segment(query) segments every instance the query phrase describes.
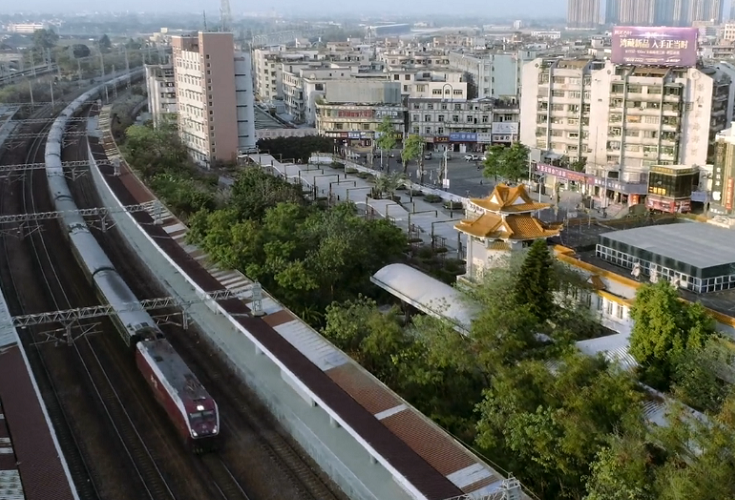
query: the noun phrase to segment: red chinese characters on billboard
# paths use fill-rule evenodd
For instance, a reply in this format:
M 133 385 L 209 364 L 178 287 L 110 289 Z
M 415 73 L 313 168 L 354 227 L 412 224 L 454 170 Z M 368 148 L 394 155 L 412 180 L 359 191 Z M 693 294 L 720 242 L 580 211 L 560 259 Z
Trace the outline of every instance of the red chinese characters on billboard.
M 338 118 L 372 118 L 374 114 L 374 110 L 370 109 L 371 110 L 338 110 Z
M 679 67 L 692 67 L 696 65 L 697 59 L 697 42 L 698 28 L 646 27 L 613 27 L 611 61 L 616 64 L 668 66 Z
M 726 192 L 725 194 L 726 210 L 730 211 L 733 207 L 733 197 L 735 185 L 735 178 L 730 177 L 727 182 Z

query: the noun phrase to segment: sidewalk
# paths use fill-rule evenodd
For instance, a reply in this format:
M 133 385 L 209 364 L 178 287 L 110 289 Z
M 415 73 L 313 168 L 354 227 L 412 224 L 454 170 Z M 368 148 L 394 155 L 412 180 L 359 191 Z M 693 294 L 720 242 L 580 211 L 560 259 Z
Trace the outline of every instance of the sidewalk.
M 369 216 L 379 216 L 390 220 L 409 234 L 409 238 L 420 238 L 425 244 L 431 244 L 433 238 L 437 246 L 445 246 L 451 251 L 456 252 L 460 246 L 465 249 L 466 237 L 454 229 L 454 225 L 464 217 L 464 210 L 447 210 L 442 207 L 442 203 L 428 203 L 421 197 L 411 195 L 409 190 L 395 191 L 395 196 L 400 197 L 400 202 L 387 199 L 376 200 L 369 197 L 370 191 L 374 187 L 374 183 L 355 174 L 348 174 L 345 170 L 351 168 L 374 175 L 379 173 L 345 160 L 346 169 L 335 169 L 331 167 L 331 157 L 317 164 L 303 164 L 281 163 L 269 154 L 252 154 L 249 158 L 257 164 L 270 169 L 272 173 L 286 178 L 293 183 L 301 183 L 306 189 L 316 189 L 317 197 L 325 197 L 334 202 L 353 201 L 360 211 Z M 456 201 L 465 201 L 460 197 L 445 192 L 444 199 L 452 199 Z M 421 188 L 422 192 L 428 194 L 435 191 L 427 188 Z

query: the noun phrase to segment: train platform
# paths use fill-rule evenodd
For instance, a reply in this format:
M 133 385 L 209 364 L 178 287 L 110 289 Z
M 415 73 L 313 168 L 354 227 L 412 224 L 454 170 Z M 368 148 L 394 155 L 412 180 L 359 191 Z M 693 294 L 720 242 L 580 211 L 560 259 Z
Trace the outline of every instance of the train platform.
M 349 497 L 361 500 L 392 499 L 442 500 L 470 495 L 474 498 L 498 498 L 510 489 L 520 498 L 525 498 L 517 481 L 505 477 L 425 417 L 264 292 L 259 305 L 265 313 L 263 318 L 252 315 L 255 297 L 252 282 L 238 272 L 213 266 L 202 252 L 185 241 L 186 228 L 165 209 L 132 214 L 122 213 L 112 215 L 133 249 L 143 259 L 153 275 L 175 296 L 186 298 L 226 288 L 242 295 L 241 299 L 193 304 L 188 310 L 190 318 L 204 331 L 225 355 L 225 359 L 259 395 L 283 426 Z M 91 170 L 105 205 L 134 204 L 153 200 L 153 196 L 121 161 L 121 174 L 115 177 L 107 165 Z M 119 155 L 116 145 L 106 137 L 102 146 L 90 139 L 92 157 L 103 165 Z M 105 127 L 105 119 L 101 115 L 100 124 Z
M 37 385 L 33 378 L 24 349 L 12 322 L 12 318 L 4 298 L 0 293 L 0 499 L 15 500 L 78 500 L 76 491 Z

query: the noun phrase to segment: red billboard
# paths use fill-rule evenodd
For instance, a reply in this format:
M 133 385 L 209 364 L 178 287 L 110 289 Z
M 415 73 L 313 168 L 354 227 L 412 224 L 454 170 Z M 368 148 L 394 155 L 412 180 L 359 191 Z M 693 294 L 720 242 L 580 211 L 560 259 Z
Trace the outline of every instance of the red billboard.
M 613 27 L 611 61 L 616 64 L 685 67 L 695 66 L 697 61 L 697 45 L 698 29 L 689 27 L 678 28 L 666 27 Z

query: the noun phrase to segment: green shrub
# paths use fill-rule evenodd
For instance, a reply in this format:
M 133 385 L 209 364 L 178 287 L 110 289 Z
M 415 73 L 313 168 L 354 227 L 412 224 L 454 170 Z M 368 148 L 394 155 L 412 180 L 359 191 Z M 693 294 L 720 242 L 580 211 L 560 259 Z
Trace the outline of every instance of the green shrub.
M 433 194 L 429 194 L 425 196 L 424 195 L 424 200 L 429 203 L 438 203 L 442 201 L 442 199 L 440 196 Z
M 345 173 L 348 174 L 357 174 L 358 172 L 357 168 L 349 167 L 345 169 Z
M 423 196 L 423 192 L 419 190 L 412 190 L 410 194 L 413 196 L 418 197 Z
M 331 166 L 334 169 L 339 169 L 337 170 L 345 169 L 345 164 L 340 162 L 333 162 Z

